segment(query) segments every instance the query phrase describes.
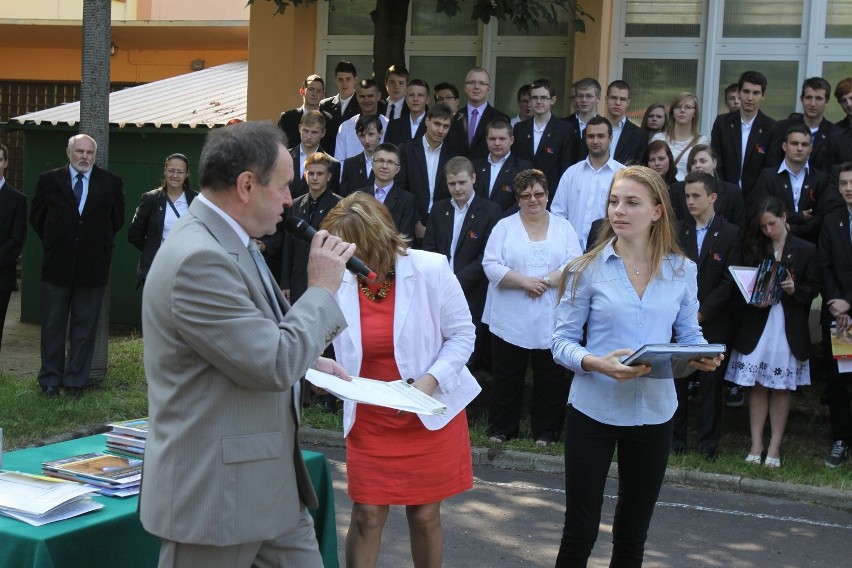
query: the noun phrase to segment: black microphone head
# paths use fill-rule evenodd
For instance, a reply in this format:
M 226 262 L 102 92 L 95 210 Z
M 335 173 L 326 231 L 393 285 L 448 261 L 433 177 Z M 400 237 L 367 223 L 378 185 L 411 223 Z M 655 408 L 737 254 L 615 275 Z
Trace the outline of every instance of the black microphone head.
M 309 230 L 312 228 L 309 223 L 302 219 L 294 216 L 286 217 L 285 224 L 285 230 L 289 233 L 298 238 L 311 237 Z

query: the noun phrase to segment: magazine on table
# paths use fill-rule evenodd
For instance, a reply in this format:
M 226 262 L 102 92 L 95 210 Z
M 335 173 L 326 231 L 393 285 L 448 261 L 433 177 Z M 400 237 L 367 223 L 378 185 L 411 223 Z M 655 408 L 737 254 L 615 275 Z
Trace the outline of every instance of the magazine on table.
M 651 367 L 651 371 L 642 377 L 649 378 L 679 378 L 686 377 L 698 370 L 688 363 L 699 358 L 713 358 L 725 352 L 726 348 L 725 344 L 707 344 L 689 345 L 670 343 L 668 344 L 646 344 L 622 361 L 626 366 L 647 365 Z
M 110 454 L 103 452 L 93 452 L 42 463 L 44 473 L 68 479 L 72 479 L 87 483 L 99 485 L 117 486 L 138 484 L 141 480 L 142 460 Z
M 447 410 L 444 404 L 403 381 L 399 380 L 389 382 L 359 377 L 352 377 L 352 381 L 345 381 L 333 375 L 309 368 L 305 378 L 314 385 L 327 391 L 344 400 L 361 403 L 375 405 L 419 414 L 436 415 L 445 414 Z

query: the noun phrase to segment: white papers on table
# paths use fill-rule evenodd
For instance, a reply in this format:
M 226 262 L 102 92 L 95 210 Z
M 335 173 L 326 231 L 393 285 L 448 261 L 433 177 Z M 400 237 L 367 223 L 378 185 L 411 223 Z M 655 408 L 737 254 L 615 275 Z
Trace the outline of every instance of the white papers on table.
M 307 380 L 316 386 L 328 391 L 342 399 L 355 402 L 376 405 L 421 414 L 438 415 L 445 414 L 447 410 L 444 404 L 401 380 L 388 382 L 358 377 L 352 377 L 352 381 L 346 381 L 332 375 L 313 369 L 309 369 L 306 376 Z
M 78 515 L 90 511 L 102 508 L 101 504 L 91 501 L 87 498 L 94 490 L 75 483 L 54 480 L 41 476 L 11 472 L 0 472 L 0 513 L 36 526 Z

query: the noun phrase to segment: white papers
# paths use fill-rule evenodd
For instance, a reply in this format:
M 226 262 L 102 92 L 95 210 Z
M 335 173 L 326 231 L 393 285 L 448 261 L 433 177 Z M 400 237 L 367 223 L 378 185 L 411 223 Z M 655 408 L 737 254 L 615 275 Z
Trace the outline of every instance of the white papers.
M 94 490 L 75 483 L 65 482 L 34 475 L 10 472 L 1 472 L 0 477 L 0 513 L 29 523 L 35 526 L 67 518 L 93 510 L 101 508 L 100 504 L 92 502 L 84 505 L 88 497 Z
M 358 377 L 353 377 L 351 382 L 345 381 L 333 375 L 309 368 L 305 378 L 316 386 L 326 390 L 344 400 L 386 407 L 420 414 L 435 415 L 445 414 L 447 410 L 445 405 L 415 388 L 400 380 L 388 382 Z

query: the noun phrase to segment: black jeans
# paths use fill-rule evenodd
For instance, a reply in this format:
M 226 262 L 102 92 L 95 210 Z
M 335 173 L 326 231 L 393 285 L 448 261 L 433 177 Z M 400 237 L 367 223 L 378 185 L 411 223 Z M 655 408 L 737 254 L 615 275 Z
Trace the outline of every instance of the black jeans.
M 559 552 L 556 561 L 556 568 L 585 567 L 598 534 L 605 486 L 608 471 L 614 451 L 618 449 L 618 497 L 613 525 L 613 550 L 610 567 L 641 567 L 647 533 L 663 480 L 669 455 L 672 433 L 672 420 L 658 425 L 628 426 L 614 426 L 601 423 L 586 416 L 569 405 L 566 410 L 565 457 L 566 497 L 565 523 Z
M 824 375 L 826 380 L 825 393 L 829 409 L 829 414 L 832 433 L 832 441 L 842 440 L 848 444 L 852 444 L 852 405 L 850 401 L 849 388 L 852 384 L 852 373 L 838 373 L 837 361 L 833 359 L 830 336 L 830 329 L 827 325 L 822 327 L 822 343 Z
M 566 370 L 554 361 L 550 349 L 528 349 L 514 345 L 492 334 L 492 390 L 489 408 L 489 435 L 505 435 L 508 439 L 517 436 L 521 419 L 525 377 L 528 364 L 532 363 L 533 381 L 532 406 L 530 414 L 531 429 L 534 439 L 557 440 L 563 423 L 564 411 L 570 384 Z

